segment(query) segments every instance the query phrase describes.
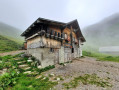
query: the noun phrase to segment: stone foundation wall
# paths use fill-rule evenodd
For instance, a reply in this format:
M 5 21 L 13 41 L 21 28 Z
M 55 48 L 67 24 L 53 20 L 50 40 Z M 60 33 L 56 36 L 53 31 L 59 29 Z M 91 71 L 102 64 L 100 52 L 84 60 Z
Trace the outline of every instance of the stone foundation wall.
M 55 54 L 51 52 L 50 53 L 50 48 L 36 48 L 34 49 L 29 49 L 28 48 L 27 53 L 30 54 L 40 61 L 41 63 L 42 68 L 43 68 L 50 65 L 54 65 L 55 64 L 54 61 Z
M 73 58 L 79 57 L 79 50 L 80 52 L 79 48 L 74 48 L 74 53 L 72 53 L 71 48 L 66 48 L 62 47 L 59 49 L 54 49 L 53 53 L 52 51 L 51 53 L 50 48 L 39 48 L 31 49 L 27 49 L 27 53 L 30 54 L 40 61 L 42 68 L 43 68 L 50 65 L 54 65 L 60 63 L 69 62 L 67 61 L 72 61 Z

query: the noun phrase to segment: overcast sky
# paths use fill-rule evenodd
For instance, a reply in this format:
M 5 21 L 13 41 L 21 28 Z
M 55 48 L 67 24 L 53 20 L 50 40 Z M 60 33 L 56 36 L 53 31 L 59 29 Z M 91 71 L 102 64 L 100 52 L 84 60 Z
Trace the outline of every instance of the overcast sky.
M 106 17 L 119 12 L 119 0 L 0 0 L 0 22 L 3 22 L 13 26 L 17 28 L 18 28 L 23 31 L 39 17 L 45 18 L 58 21 L 67 22 L 71 21 L 75 19 L 77 19 L 81 28 L 83 28 L 87 26 L 95 23 L 98 22 Z

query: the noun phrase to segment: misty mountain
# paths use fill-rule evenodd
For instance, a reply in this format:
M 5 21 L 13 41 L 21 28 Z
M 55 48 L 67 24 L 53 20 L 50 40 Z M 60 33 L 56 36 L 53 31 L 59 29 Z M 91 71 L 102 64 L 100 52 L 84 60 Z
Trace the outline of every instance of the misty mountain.
M 0 35 L 5 36 L 3 37 L 10 39 L 8 40 L 12 40 L 18 43 L 22 43 L 23 42 L 23 38 L 19 35 L 23 32 L 22 31 L 14 27 L 1 22 L 0 23 Z
M 84 46 L 85 48 L 86 49 L 90 49 L 88 48 L 93 49 L 99 50 L 98 49 L 100 48 L 98 47 L 109 46 L 119 46 L 119 34 L 118 36 L 119 32 L 119 13 L 112 15 L 97 23 L 89 26 L 83 29 L 82 31 L 84 35 L 84 38 L 85 36 L 87 42 L 86 42 Z

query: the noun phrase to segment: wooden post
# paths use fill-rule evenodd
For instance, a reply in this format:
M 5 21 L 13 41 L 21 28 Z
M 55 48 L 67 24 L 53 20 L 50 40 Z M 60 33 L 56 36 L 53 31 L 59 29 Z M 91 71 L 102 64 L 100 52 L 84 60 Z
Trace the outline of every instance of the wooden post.
M 71 43 L 71 47 L 73 47 L 73 45 L 72 42 L 73 44 L 72 38 L 72 34 L 73 30 L 72 26 L 70 27 L 71 31 L 70 35 Z

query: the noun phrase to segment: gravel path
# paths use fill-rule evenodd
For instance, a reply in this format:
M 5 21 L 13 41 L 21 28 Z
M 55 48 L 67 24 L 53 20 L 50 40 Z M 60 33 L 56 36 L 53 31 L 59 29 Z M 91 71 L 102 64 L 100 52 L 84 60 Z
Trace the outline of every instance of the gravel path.
M 61 75 L 64 79 L 64 81 L 60 81 L 58 85 L 55 88 L 58 90 L 64 90 L 62 84 L 62 83 L 71 81 L 74 77 L 81 75 L 88 74 L 94 74 L 92 73 L 98 74 L 96 75 L 102 78 L 106 78 L 108 77 L 110 78 L 109 82 L 114 86 L 107 88 L 98 87 L 94 85 L 79 85 L 77 88 L 73 89 L 70 90 L 119 90 L 119 63 L 114 62 L 102 61 L 96 61 L 96 59 L 95 58 L 85 57 L 86 58 L 77 59 L 73 60 L 73 62 L 69 64 L 68 64 L 65 66 L 57 65 L 56 68 L 51 70 L 44 73 L 45 74 L 47 75 L 52 73 L 58 76 L 59 75 Z
M 14 51 L 2 53 L 0 53 L 0 56 L 10 55 L 14 55 L 27 51 L 25 50 L 17 50 L 19 51 Z

